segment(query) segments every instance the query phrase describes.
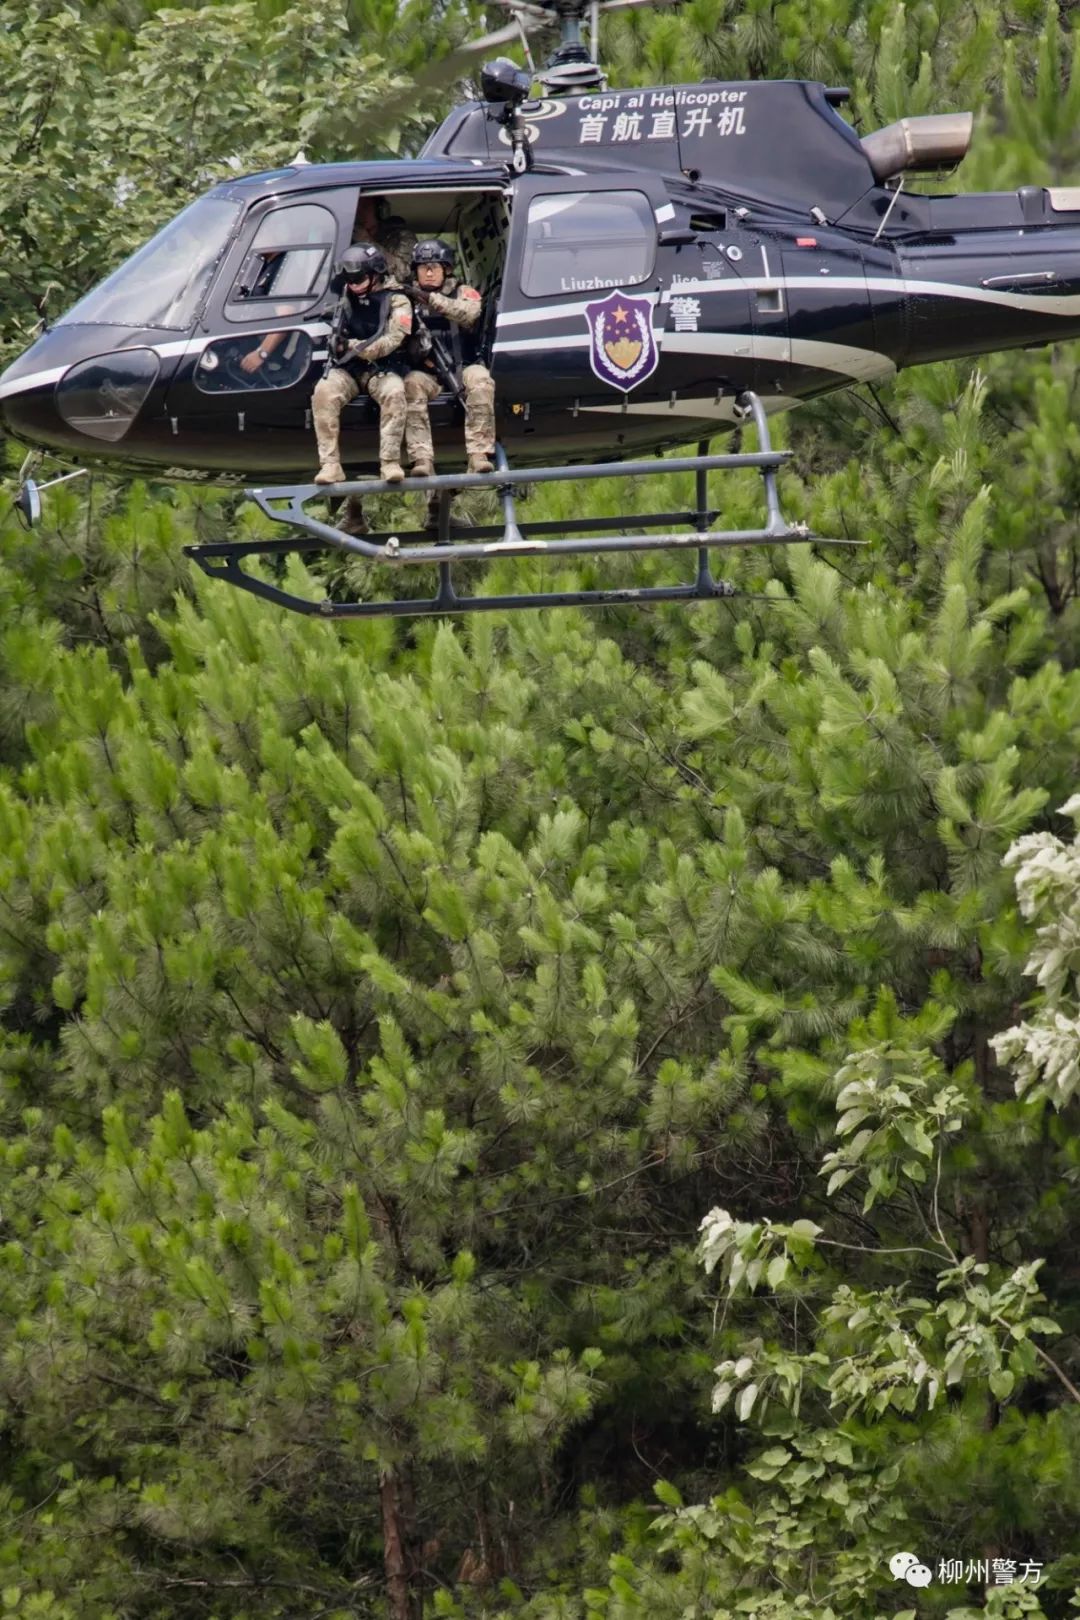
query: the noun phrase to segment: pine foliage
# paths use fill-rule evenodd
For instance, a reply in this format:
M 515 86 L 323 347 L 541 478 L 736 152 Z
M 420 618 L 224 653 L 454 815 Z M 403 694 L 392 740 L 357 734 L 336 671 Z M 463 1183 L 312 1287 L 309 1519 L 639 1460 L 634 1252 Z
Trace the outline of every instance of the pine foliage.
M 1074 349 L 905 373 L 882 397 L 829 400 L 790 420 L 786 502 L 820 530 L 869 542 L 848 554 L 766 550 L 724 557 L 744 596 L 713 608 L 475 617 L 463 624 L 329 624 L 292 618 L 191 575 L 180 547 L 243 522 L 231 497 L 154 486 L 58 488 L 40 531 L 0 526 L 0 1411 L 0 1605 L 17 1620 L 271 1620 L 293 1616 L 538 1620 L 851 1620 L 1075 1615 L 1080 1466 L 1080 1296 L 1077 1289 L 1077 851 L 1070 833 L 1079 738 Z M 178 11 L 102 6 L 90 32 L 74 8 L 1 9 L 12 108 L 3 121 L 8 337 L 25 324 L 51 277 L 73 292 L 179 203 L 169 113 L 232 39 L 238 78 L 191 127 L 204 156 L 273 161 L 303 128 L 325 148 L 414 61 L 398 8 L 261 5 Z M 775 6 L 694 0 L 676 16 L 632 12 L 603 26 L 622 79 L 771 72 L 854 81 L 863 120 L 975 103 L 983 124 L 969 184 L 1041 179 L 1072 162 L 1072 40 L 1057 17 L 1027 5 Z M 100 131 L 125 96 L 133 157 L 161 176 L 113 207 L 116 148 Z M 87 127 L 78 185 L 67 96 L 88 96 L 108 66 L 116 78 Z M 935 1568 L 925 1591 L 894 1581 L 887 1560 L 907 1547 Z M 544 588 L 595 574 L 533 562 L 503 566 Z M 724 491 L 732 523 L 749 522 L 757 491 L 749 474 Z M 1039 1561 L 1042 1579 L 997 1583 L 992 1561 Z M 686 504 L 685 479 L 649 488 L 658 509 Z M 619 485 L 589 494 L 598 514 L 626 507 Z M 553 517 L 577 495 L 533 497 Z M 623 565 L 644 583 L 660 564 Z

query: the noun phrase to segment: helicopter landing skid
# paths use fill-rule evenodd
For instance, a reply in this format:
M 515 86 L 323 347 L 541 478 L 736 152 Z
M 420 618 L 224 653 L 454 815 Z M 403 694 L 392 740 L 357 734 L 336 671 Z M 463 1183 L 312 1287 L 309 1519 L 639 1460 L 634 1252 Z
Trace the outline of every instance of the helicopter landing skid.
M 756 395 L 747 392 L 738 401 L 740 415 L 753 418 L 759 438 L 758 452 L 708 456 L 704 442 L 696 456 L 533 469 L 515 476 L 524 484 L 687 472 L 696 473 L 695 510 L 613 518 L 581 518 L 518 524 L 514 476 L 501 445 L 496 448 L 496 472 L 407 479 L 394 485 L 371 479 L 323 487 L 313 484 L 246 490 L 246 494 L 267 516 L 301 531 L 300 536 L 239 542 L 211 542 L 183 548 L 207 575 L 296 612 L 331 619 L 436 615 L 484 611 L 722 599 L 738 595 L 732 584 L 712 577 L 709 550 L 739 546 L 801 543 L 820 539 L 804 523 L 789 524 L 782 515 L 776 484 L 776 472 L 792 453 L 772 449 L 765 412 Z M 521 556 L 557 557 L 661 550 L 697 550 L 696 576 L 692 582 L 650 587 L 616 587 L 489 596 L 458 596 L 452 580 L 453 563 Z M 430 564 L 438 569 L 439 586 L 434 597 L 365 601 L 310 600 L 296 595 L 270 579 L 245 572 L 242 563 L 252 557 L 275 558 L 327 549 L 397 568 Z M 316 498 L 413 492 L 439 497 L 435 543 L 427 530 L 354 536 L 308 515 L 305 505 Z M 718 511 L 708 505 L 708 472 L 751 467 L 762 473 L 766 503 L 766 525 L 761 529 L 712 530 Z M 463 540 L 452 533 L 451 502 L 456 491 L 496 488 L 503 507 L 503 525 L 469 528 Z M 689 523 L 691 531 L 644 534 L 594 532 L 623 529 L 628 522 L 641 530 Z M 858 545 L 859 541 L 825 541 L 829 544 Z

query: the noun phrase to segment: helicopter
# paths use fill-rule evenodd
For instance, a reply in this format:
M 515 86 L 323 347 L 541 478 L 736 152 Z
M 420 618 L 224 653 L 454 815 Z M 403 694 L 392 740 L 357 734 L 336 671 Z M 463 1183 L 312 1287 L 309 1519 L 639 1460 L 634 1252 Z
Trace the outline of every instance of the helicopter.
M 906 188 L 912 175 L 948 173 L 966 155 L 973 130 L 970 112 L 908 117 L 861 137 L 840 114 L 849 90 L 808 81 L 717 81 L 611 90 L 580 29 L 602 11 L 655 0 L 507 0 L 514 22 L 476 44 L 485 49 L 557 21 L 560 43 L 540 73 L 500 56 L 482 65 L 479 97 L 454 108 L 413 159 L 294 165 L 221 183 L 202 196 L 42 334 L 0 377 L 0 416 L 10 436 L 67 459 L 170 480 L 262 481 L 246 492 L 290 537 L 187 548 L 206 573 L 297 610 L 339 617 L 731 595 L 709 570 L 709 552 L 723 546 L 819 540 L 780 511 L 768 417 L 837 389 L 889 379 L 900 367 L 1080 336 L 1080 188 L 1025 185 L 1006 193 L 927 195 Z M 438 501 L 438 530 L 352 536 L 307 511 L 314 500 L 378 492 L 376 407 L 363 396 L 342 415 L 342 460 L 358 476 L 330 489 L 284 479 L 312 471 L 311 393 L 327 359 L 334 263 L 352 239 L 358 204 L 373 196 L 416 236 L 454 235 L 462 274 L 483 294 L 481 348 L 496 381 L 497 471 L 407 480 L 394 491 L 423 491 Z M 691 548 L 698 553 L 695 580 L 672 586 L 459 598 L 449 573 L 453 560 Z M 515 483 L 681 471 L 698 474 L 693 511 L 531 525 L 518 521 Z M 242 563 L 327 546 L 388 564 L 436 566 L 437 595 L 394 602 L 310 602 Z M 716 529 L 707 474 L 749 465 L 763 476 L 767 512 L 760 530 Z M 449 524 L 452 494 L 473 486 L 497 490 L 504 522 L 457 537 Z M 462 462 L 460 406 L 449 392 L 431 404 L 436 453 L 445 465 Z M 758 451 L 710 456 L 709 439 L 752 420 Z M 18 500 L 28 520 L 37 515 L 41 487 L 28 480 Z M 255 372 L 241 362 L 274 334 L 273 355 Z M 697 456 L 665 456 L 696 440 Z

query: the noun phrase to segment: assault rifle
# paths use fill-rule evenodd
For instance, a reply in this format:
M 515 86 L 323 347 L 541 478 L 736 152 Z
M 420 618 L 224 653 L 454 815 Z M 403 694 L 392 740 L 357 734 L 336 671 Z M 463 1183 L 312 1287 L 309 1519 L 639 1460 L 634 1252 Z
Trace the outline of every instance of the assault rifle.
M 348 316 L 347 300 L 348 296 L 347 290 L 343 290 L 334 309 L 328 341 L 327 358 L 324 366 L 323 377 L 327 377 L 336 364 L 343 360 L 347 352 L 347 339 L 345 335 Z
M 412 304 L 414 319 L 414 329 L 410 345 L 411 353 L 422 362 L 430 359 L 436 375 L 446 391 L 450 392 L 464 406 L 465 398 L 462 386 L 457 377 L 452 357 L 448 353 L 440 338 L 427 326 L 423 316 L 424 304 L 416 288 L 407 286 L 402 289 Z

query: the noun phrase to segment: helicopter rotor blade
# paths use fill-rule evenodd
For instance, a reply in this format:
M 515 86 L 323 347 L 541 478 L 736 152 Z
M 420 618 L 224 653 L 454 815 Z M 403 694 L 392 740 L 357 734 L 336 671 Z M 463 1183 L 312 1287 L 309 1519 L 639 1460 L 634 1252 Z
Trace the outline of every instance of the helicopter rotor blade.
M 418 102 L 426 92 L 440 90 L 457 78 L 463 77 L 472 67 L 476 59 L 507 45 L 523 43 L 523 30 L 516 19 L 502 28 L 453 48 L 445 55 L 432 63 L 405 86 L 383 99 L 379 106 L 379 120 L 384 127 L 393 122 L 394 118 L 407 109 L 415 110 Z
M 528 34 L 559 25 L 560 13 L 555 7 L 526 0 L 488 0 L 510 13 L 512 20 L 503 27 L 453 48 L 419 75 L 408 88 L 381 103 L 380 112 L 384 121 L 415 100 L 426 91 L 439 89 L 470 70 L 477 58 L 508 45 L 521 45 L 530 70 L 535 75 L 537 70 L 529 49 Z M 642 6 L 678 5 L 682 0 L 581 0 L 582 13 L 588 8 L 595 18 L 608 11 L 634 8 Z
M 676 6 L 681 4 L 683 0 L 599 0 L 599 9 L 601 13 L 611 11 L 643 7 Z
M 425 87 L 450 80 L 460 71 L 470 65 L 475 57 L 512 43 L 521 43 L 523 33 L 530 26 L 528 22 L 522 23 L 516 15 L 514 21 L 500 29 L 456 47 L 432 64 L 431 69 L 418 80 L 418 85 Z
M 557 27 L 559 22 L 558 14 L 553 10 L 530 3 L 530 0 L 488 0 L 491 4 L 496 5 L 530 19 L 536 27 L 545 26 Z
M 536 65 L 530 48 L 528 32 L 521 17 L 515 15 L 515 20 L 520 37 L 520 41 L 528 69 L 535 79 L 537 72 Z
M 541 28 L 552 26 L 557 20 L 552 12 L 525 0 L 490 0 L 494 3 L 511 12 L 513 20 L 502 28 L 453 48 L 447 55 L 439 59 L 417 82 L 417 88 L 435 87 L 453 78 L 457 73 L 470 66 L 474 58 L 505 45 L 516 43 L 523 47 L 531 71 L 535 71 L 528 45 L 528 34 Z

